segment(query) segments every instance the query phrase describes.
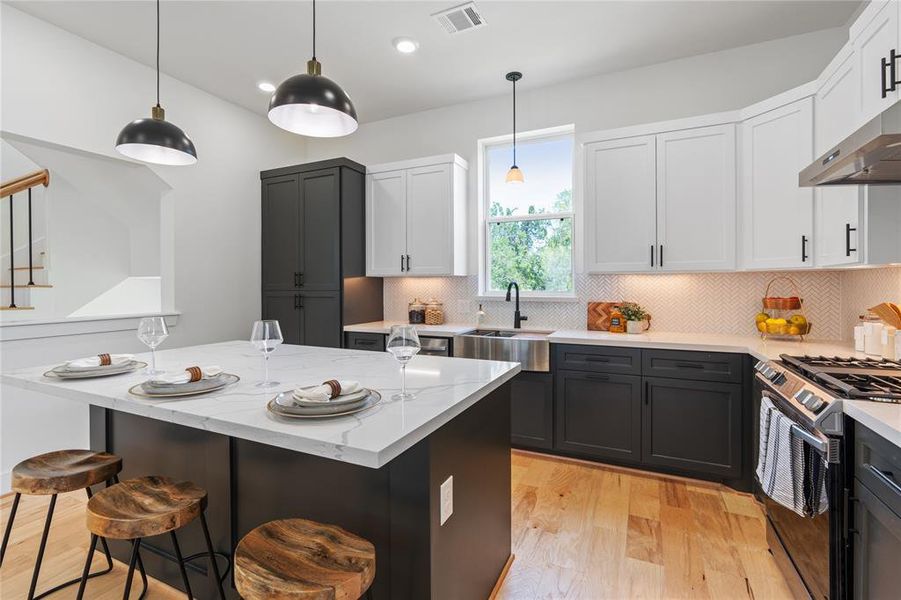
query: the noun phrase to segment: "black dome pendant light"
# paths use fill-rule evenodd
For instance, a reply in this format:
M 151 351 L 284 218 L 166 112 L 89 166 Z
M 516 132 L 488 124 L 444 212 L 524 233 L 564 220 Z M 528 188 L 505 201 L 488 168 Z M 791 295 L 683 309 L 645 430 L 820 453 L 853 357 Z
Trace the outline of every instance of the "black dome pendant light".
M 160 50 L 160 1 L 156 1 L 156 78 L 157 104 L 152 107 L 151 118 L 138 119 L 126 125 L 120 132 L 116 142 L 116 150 L 125 156 L 144 162 L 165 165 L 191 165 L 197 162 L 197 154 L 194 144 L 181 129 L 172 123 L 165 120 L 165 113 L 159 102 L 160 78 L 159 62 Z
M 358 126 L 357 114 L 354 105 L 344 90 L 336 83 L 330 79 L 321 75 L 321 65 L 316 58 L 316 9 L 314 0 L 312 4 L 313 15 L 312 26 L 312 59 L 307 62 L 307 73 L 292 76 L 281 83 L 271 97 L 269 107 L 268 117 L 271 122 L 281 128 L 294 133 L 314 137 L 340 137 L 354 132 Z
M 522 73 L 517 71 L 506 73 L 506 80 L 513 82 L 513 162 L 505 178 L 506 183 L 515 183 L 520 184 L 524 182 L 524 177 L 522 172 L 516 164 L 516 82 L 522 78 Z

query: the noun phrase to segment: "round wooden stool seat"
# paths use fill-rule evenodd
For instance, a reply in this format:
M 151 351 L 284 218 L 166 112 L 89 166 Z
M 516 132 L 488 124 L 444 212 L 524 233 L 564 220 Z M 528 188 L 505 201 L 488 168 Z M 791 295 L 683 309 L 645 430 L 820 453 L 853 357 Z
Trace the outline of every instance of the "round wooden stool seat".
M 122 460 L 118 456 L 103 452 L 77 449 L 54 451 L 29 458 L 19 463 L 13 468 L 11 478 L 11 488 L 14 492 L 30 495 L 50 495 L 83 489 L 95 484 L 110 480 L 122 470 Z
M 301 519 L 288 519 L 268 522 L 249 532 L 238 544 L 234 559 L 234 574 L 236 589 L 245 600 L 277 599 L 282 600 L 357 600 L 366 592 L 375 577 L 375 550 L 373 544 L 338 527 Z
M 189 481 L 176 481 L 162 476 L 149 476 L 124 481 L 96 493 L 87 503 L 87 527 L 93 533 L 101 537 L 119 539 L 134 539 L 157 535 L 179 529 L 196 519 L 207 506 L 207 492 Z

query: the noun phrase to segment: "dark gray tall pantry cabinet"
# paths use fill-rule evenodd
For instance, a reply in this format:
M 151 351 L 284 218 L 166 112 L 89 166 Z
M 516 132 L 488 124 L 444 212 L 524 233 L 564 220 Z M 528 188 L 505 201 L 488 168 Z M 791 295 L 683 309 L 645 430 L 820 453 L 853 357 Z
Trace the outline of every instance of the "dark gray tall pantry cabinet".
M 323 161 L 274 169 L 261 172 L 262 194 L 262 271 L 262 318 L 279 320 L 285 343 L 319 346 L 341 347 L 343 325 L 383 319 L 382 278 L 365 277 L 365 167 L 346 158 L 338 158 Z

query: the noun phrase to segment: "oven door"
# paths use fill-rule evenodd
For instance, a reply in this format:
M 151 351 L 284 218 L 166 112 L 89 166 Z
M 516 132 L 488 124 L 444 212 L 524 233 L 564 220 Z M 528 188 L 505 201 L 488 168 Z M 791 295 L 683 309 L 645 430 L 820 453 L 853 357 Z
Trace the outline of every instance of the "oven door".
M 755 476 L 754 492 L 757 499 L 763 504 L 767 520 L 767 534 L 770 548 L 786 579 L 797 595 L 821 599 L 841 599 L 841 564 L 840 521 L 842 496 L 838 464 L 827 462 L 826 485 L 829 509 L 820 515 L 810 518 L 801 516 L 766 496 Z M 766 395 L 781 412 L 796 421 L 789 403 L 758 380 L 755 392 L 756 409 L 755 416 L 754 458 L 756 466 L 759 442 L 759 405 L 761 396 Z M 792 430 L 792 435 L 799 437 L 826 458 L 830 441 L 822 433 L 808 431 L 798 423 Z

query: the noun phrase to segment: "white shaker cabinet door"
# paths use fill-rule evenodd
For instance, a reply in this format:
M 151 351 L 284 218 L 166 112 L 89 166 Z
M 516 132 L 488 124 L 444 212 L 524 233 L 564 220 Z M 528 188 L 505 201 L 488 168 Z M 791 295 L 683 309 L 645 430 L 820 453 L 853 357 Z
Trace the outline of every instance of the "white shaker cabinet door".
M 860 96 L 859 89 L 860 73 L 855 55 L 849 43 L 839 54 L 835 60 L 831 71 L 820 84 L 815 97 L 815 157 L 822 157 L 860 126 Z
M 799 187 L 798 172 L 813 161 L 813 98 L 806 98 L 747 120 L 741 126 L 741 205 L 742 267 L 750 269 L 809 267 L 813 265 L 813 187 Z
M 816 189 L 815 220 L 816 225 L 815 266 L 822 267 L 855 264 L 863 261 L 863 251 L 860 243 L 863 239 L 862 230 L 863 186 L 821 186 Z
M 729 124 L 665 133 L 657 136 L 657 217 L 658 263 L 664 271 L 706 271 L 733 270 L 736 265 L 736 188 L 737 182 L 735 125 Z
M 381 276 L 402 275 L 407 247 L 406 182 L 408 174 L 404 171 L 391 171 L 367 175 L 366 207 L 367 237 L 367 276 Z
M 591 273 L 632 272 L 649 271 L 655 269 L 656 261 L 652 256 L 656 251 L 655 176 L 656 146 L 655 135 L 585 144 L 583 156 L 585 171 L 585 195 L 583 200 L 585 217 L 585 269 Z
M 407 275 L 448 275 L 453 274 L 454 247 L 453 243 L 454 211 L 452 164 L 439 164 L 409 169 L 406 174 L 407 206 L 406 237 L 407 241 Z
M 851 30 L 851 42 L 854 47 L 860 73 L 860 92 L 862 117 L 865 121 L 871 119 L 896 102 L 900 96 L 897 90 L 883 94 L 883 76 L 886 85 L 891 86 L 889 69 L 883 69 L 883 58 L 887 61 L 892 50 L 901 53 L 899 46 L 899 5 L 898 1 L 884 2 L 877 0 L 867 7 Z M 901 77 L 901 65 L 895 64 L 896 74 Z

